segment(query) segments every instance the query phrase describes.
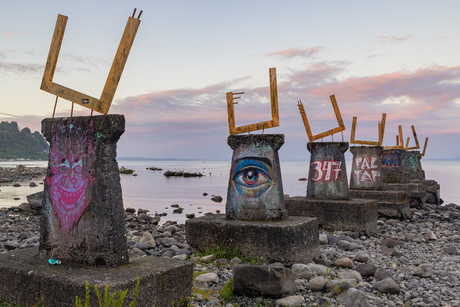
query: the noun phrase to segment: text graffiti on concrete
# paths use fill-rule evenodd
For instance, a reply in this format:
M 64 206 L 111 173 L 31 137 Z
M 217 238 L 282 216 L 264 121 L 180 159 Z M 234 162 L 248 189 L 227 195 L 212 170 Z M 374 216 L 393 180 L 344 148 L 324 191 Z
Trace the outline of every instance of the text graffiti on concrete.
M 316 174 L 314 178 L 311 179 L 314 181 L 320 181 L 322 180 L 328 182 L 332 179 L 335 181 L 337 180 L 342 170 L 342 161 L 316 161 L 311 164 L 314 165 L 314 169 L 316 172 Z
M 379 179 L 381 175 L 378 169 L 377 163 L 378 159 L 377 157 L 373 157 L 369 160 L 368 158 L 364 157 L 360 157 L 355 159 L 354 160 L 356 170 L 353 171 L 357 183 L 368 181 L 374 182 L 378 177 Z
M 399 167 L 402 165 L 402 155 L 400 152 L 396 151 L 386 151 L 381 154 L 381 163 L 382 167 L 388 167 L 392 168 Z

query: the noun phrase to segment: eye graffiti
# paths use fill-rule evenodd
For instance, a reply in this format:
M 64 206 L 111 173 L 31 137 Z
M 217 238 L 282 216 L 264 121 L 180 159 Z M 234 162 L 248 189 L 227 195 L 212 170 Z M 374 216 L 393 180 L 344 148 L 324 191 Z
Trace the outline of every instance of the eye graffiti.
M 311 164 L 314 165 L 314 170 L 316 171 L 316 175 L 311 179 L 314 181 L 318 181 L 323 180 L 327 182 L 329 182 L 331 179 L 332 172 L 334 172 L 333 177 L 335 182 L 337 180 L 342 170 L 341 165 L 342 167 L 342 161 L 316 161 Z
M 272 179 L 270 175 L 271 171 L 271 164 L 268 159 L 255 157 L 251 157 L 249 158 L 244 158 L 239 160 L 235 169 L 233 180 L 239 193 L 243 194 L 249 197 L 257 197 L 263 194 L 272 184 Z

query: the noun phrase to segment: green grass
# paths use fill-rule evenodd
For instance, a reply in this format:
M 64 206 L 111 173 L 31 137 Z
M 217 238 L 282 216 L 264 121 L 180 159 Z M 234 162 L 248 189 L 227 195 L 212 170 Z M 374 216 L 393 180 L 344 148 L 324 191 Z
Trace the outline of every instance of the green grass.
M 218 259 L 222 258 L 230 260 L 237 256 L 239 258 L 244 262 L 248 261 L 245 258 L 238 249 L 239 248 L 233 248 L 235 249 L 231 250 L 219 245 L 218 245 L 202 252 L 196 252 L 195 255 L 201 257 L 208 255 L 213 254 L 217 257 L 215 258 Z
M 32 305 L 20 304 L 11 304 L 7 302 L 0 296 L 0 307 L 42 307 L 43 305 L 43 304 L 42 300 Z
M 231 278 L 221 289 L 219 294 L 220 298 L 227 302 L 233 299 L 234 298 L 233 289 L 233 278 Z
M 384 179 L 384 183 L 400 183 L 401 179 L 393 175 L 389 175 Z

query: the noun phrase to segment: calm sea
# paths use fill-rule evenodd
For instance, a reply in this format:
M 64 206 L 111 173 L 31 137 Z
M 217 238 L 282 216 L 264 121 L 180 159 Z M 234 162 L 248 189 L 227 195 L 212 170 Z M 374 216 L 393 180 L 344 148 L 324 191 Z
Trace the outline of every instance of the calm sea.
M 118 160 L 119 166 L 134 169 L 137 176 L 127 175 L 121 175 L 121 181 L 124 206 L 129 207 L 147 209 L 152 213 L 166 213 L 162 220 L 173 220 L 181 223 L 185 221 L 185 214 L 190 213 L 200 216 L 207 212 L 216 212 L 216 209 L 225 214 L 225 206 L 230 167 L 230 161 L 191 161 L 173 160 L 129 161 Z M 426 174 L 426 178 L 438 181 L 441 185 L 441 197 L 446 203 L 455 203 L 460 205 L 460 193 L 458 186 L 460 179 L 460 161 L 450 161 L 422 160 L 422 166 Z M 283 180 L 284 193 L 293 196 L 306 196 L 306 181 L 299 181 L 298 178 L 307 177 L 308 161 L 281 161 L 281 169 Z M 28 186 L 28 182 L 24 182 L 21 187 L 14 187 L 4 184 L 0 184 L 0 207 L 16 206 L 26 201 L 26 196 L 44 189 L 42 185 L 32 188 Z M 179 170 L 189 172 L 201 172 L 206 176 L 185 178 L 181 177 L 165 177 L 162 173 L 166 170 Z M 18 164 L 29 166 L 46 166 L 48 162 L 36 161 L 23 161 L 19 162 L 0 162 L 0 166 L 8 166 L 13 167 Z M 177 204 L 184 209 L 183 214 L 173 214 L 172 204 Z M 216 203 L 211 200 L 211 195 L 220 195 L 224 200 L 220 203 Z M 150 166 L 161 167 L 163 171 L 153 171 L 145 169 Z M 347 170 L 349 173 L 351 166 L 351 161 L 347 161 Z M 19 200 L 12 199 L 19 196 Z M 207 197 L 202 195 L 208 193 Z

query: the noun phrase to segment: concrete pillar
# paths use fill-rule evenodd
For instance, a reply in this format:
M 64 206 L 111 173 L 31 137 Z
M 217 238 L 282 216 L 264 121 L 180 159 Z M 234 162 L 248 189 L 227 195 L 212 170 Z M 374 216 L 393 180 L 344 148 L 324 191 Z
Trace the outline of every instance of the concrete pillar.
M 48 256 L 62 261 L 83 263 L 92 265 L 113 266 L 129 263 L 126 240 L 123 203 L 118 166 L 116 159 L 116 144 L 125 129 L 125 120 L 123 115 L 106 115 L 99 116 L 46 119 L 42 121 L 42 133 L 50 144 L 49 162 L 44 187 L 44 194 L 40 224 L 40 250 L 46 252 Z
M 388 150 L 383 150 L 380 156 L 381 163 L 382 169 L 382 178 L 385 183 L 407 183 L 410 181 L 408 177 L 405 173 L 403 167 L 403 161 L 406 155 L 406 151 L 401 149 L 392 149 Z
M 308 142 L 307 148 L 311 154 L 310 164 L 307 188 L 307 197 L 322 199 L 341 200 L 349 198 L 348 184 L 344 154 L 347 150 L 349 145 L 348 142 Z
M 226 207 L 226 215 L 227 219 L 249 220 L 282 220 L 287 217 L 284 208 L 283 188 L 279 161 L 278 150 L 284 143 L 284 135 L 280 134 L 254 134 L 250 135 L 232 135 L 228 137 L 228 145 L 233 149 L 232 164 L 230 174 Z
M 353 156 L 350 183 L 350 189 L 365 190 L 383 190 L 383 180 L 381 174 L 382 166 L 380 162 L 380 155 L 383 149 L 381 146 L 359 147 L 354 146 L 349 148 Z
M 406 151 L 405 156 L 403 160 L 403 168 L 404 172 L 406 172 L 411 180 L 413 179 L 417 179 L 421 180 L 425 179 L 425 174 L 422 168 L 421 164 L 421 160 L 420 151 Z

